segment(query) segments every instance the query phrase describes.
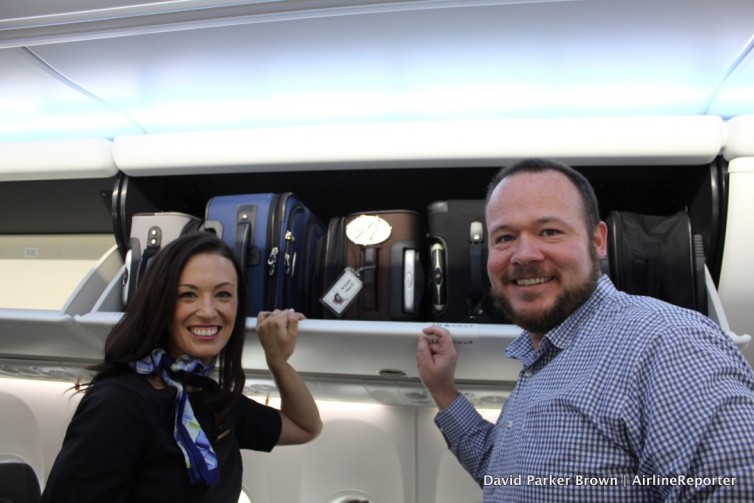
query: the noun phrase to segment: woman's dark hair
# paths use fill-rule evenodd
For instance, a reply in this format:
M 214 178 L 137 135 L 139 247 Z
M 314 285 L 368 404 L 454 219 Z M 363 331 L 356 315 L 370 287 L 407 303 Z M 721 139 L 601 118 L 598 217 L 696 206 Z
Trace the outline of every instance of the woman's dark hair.
M 204 253 L 216 254 L 225 257 L 232 262 L 236 271 L 238 288 L 236 319 L 229 341 L 219 355 L 216 364 L 219 374 L 219 387 L 228 404 L 242 393 L 246 378 L 241 363 L 245 335 L 246 301 L 246 291 L 242 271 L 231 249 L 222 240 L 212 233 L 200 231 L 185 235 L 170 243 L 154 256 L 143 279 L 138 286 L 121 319 L 113 327 L 105 343 L 105 356 L 103 362 L 89 368 L 95 372 L 90 385 L 107 378 L 133 372 L 128 364 L 146 356 L 156 348 L 168 349 L 169 330 L 175 311 L 180 276 L 189 260 L 196 255 Z
M 588 233 L 592 232 L 600 221 L 598 201 L 592 186 L 584 176 L 566 164 L 554 160 L 537 158 L 531 158 L 518 161 L 501 169 L 492 179 L 488 188 L 485 205 L 485 210 L 489 203 L 492 193 L 502 180 L 518 173 L 539 173 L 549 171 L 554 171 L 562 174 L 568 178 L 580 194 L 584 213 L 584 221 Z

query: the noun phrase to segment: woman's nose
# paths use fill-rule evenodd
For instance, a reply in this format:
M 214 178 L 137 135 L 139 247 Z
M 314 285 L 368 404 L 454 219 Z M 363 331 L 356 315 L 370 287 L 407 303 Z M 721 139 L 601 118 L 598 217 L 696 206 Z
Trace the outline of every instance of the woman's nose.
M 214 317 L 217 311 L 215 306 L 214 299 L 210 296 L 201 298 L 198 308 L 197 315 L 202 317 L 209 318 Z

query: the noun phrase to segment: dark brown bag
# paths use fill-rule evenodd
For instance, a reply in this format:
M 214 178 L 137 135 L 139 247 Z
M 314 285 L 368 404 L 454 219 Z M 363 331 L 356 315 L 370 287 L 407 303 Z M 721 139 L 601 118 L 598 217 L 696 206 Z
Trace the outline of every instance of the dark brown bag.
M 422 264 L 424 233 L 419 213 L 406 210 L 387 210 L 352 214 L 344 217 L 333 217 L 329 223 L 323 255 L 323 277 L 321 301 L 324 307 L 323 317 L 366 320 L 417 320 L 423 317 L 424 270 Z

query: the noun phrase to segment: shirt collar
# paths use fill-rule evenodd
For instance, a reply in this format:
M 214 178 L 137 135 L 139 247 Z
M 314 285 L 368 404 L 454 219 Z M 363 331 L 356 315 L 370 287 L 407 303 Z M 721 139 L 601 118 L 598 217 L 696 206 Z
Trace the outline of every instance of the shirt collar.
M 562 350 L 570 347 L 578 333 L 578 329 L 598 305 L 605 299 L 617 291 L 608 277 L 603 274 L 598 280 L 595 290 L 590 297 L 565 320 L 545 334 L 537 349 L 532 344 L 529 332 L 525 330 L 508 346 L 506 353 L 508 357 L 520 360 L 526 367 L 533 363 L 552 346 Z

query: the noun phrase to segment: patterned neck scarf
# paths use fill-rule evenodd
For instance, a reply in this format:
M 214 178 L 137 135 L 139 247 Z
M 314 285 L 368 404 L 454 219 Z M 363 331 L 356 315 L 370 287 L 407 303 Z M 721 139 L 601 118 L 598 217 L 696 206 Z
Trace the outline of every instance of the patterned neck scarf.
M 183 454 L 192 484 L 202 483 L 212 485 L 220 483 L 217 456 L 195 416 L 183 384 L 197 384 L 209 375 L 213 369 L 213 364 L 207 365 L 195 358 L 184 354 L 174 361 L 160 348 L 156 348 L 150 355 L 129 364 L 138 374 L 149 375 L 160 375 L 166 384 L 176 389 L 176 404 L 174 424 L 174 437 Z

